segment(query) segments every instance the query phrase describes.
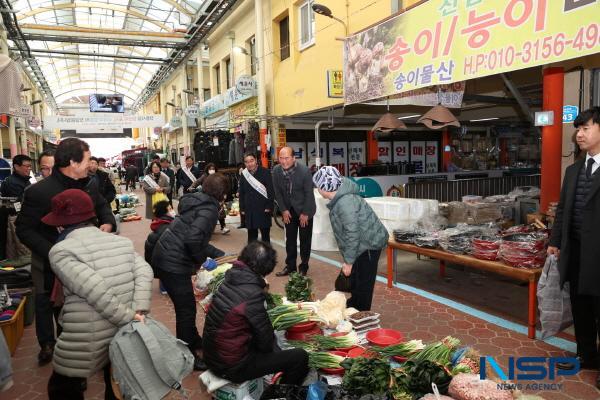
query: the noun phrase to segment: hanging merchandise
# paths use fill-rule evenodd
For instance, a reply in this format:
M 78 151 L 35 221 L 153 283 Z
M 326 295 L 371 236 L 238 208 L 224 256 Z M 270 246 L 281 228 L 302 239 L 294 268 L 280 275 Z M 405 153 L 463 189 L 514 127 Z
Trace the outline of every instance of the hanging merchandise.
M 15 62 L 8 56 L 0 54 L 0 85 L 3 89 L 3 94 L 0 98 L 0 114 L 7 114 L 14 115 L 21 107 L 20 94 L 22 83 L 18 68 Z
M 259 124 L 254 121 L 248 121 L 248 130 L 246 131 L 246 135 L 244 143 L 245 147 L 247 151 L 255 152 L 258 150 L 259 142 Z
M 229 165 L 229 146 L 232 139 L 232 134 L 225 130 L 213 130 L 204 132 L 199 130 L 194 139 L 194 149 L 196 161 L 200 163 L 214 163 L 219 167 L 225 167 Z
M 240 133 L 235 132 L 233 138 L 229 144 L 229 152 L 228 159 L 229 165 L 236 165 L 243 162 L 244 146 L 243 140 Z

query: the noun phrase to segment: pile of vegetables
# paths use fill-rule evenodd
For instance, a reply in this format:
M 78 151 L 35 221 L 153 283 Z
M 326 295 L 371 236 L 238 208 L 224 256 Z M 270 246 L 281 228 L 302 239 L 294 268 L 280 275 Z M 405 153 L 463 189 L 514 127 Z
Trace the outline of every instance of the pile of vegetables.
M 308 301 L 312 300 L 312 280 L 296 272 L 292 272 L 289 276 L 289 279 L 285 287 L 285 291 L 287 299 L 292 302 L 297 302 Z
M 344 361 L 345 357 L 338 355 L 332 354 L 328 352 L 310 352 L 309 355 L 309 367 L 317 369 L 330 368 L 339 368 L 341 367 L 340 363 Z
M 315 313 L 316 305 L 315 303 L 303 302 L 305 303 L 291 304 L 283 304 L 270 309 L 267 312 L 275 330 L 285 330 L 299 323 L 310 321 L 316 321 L 320 322 L 321 320 Z
M 388 391 L 390 383 L 390 375 L 391 371 L 389 363 L 385 360 L 377 358 L 367 358 L 360 357 L 356 358 L 346 358 L 340 365 L 346 369 L 343 379 L 343 388 L 356 395 L 377 394 L 382 394 Z
M 357 334 L 353 331 L 343 336 L 330 336 L 316 335 L 311 338 L 315 343 L 319 349 L 328 350 L 345 348 L 349 348 L 357 345 L 359 340 Z
M 267 309 L 271 309 L 281 305 L 283 304 L 283 298 L 281 295 L 277 294 L 267 293 L 266 296 Z

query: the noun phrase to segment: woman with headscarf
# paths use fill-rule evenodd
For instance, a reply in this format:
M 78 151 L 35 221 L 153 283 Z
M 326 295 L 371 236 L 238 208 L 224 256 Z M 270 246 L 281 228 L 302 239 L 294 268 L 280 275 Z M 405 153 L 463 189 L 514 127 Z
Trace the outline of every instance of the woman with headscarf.
M 142 182 L 142 187 L 146 195 L 146 219 L 153 219 L 153 208 L 152 199 L 154 194 L 159 193 L 164 193 L 166 199 L 166 194 L 170 193 L 171 190 L 170 179 L 165 173 L 161 172 L 161 168 L 160 163 L 155 161 L 150 164 L 148 173 L 144 178 Z
M 315 173 L 313 181 L 320 194 L 331 201 L 326 205 L 330 210 L 329 215 L 335 238 L 344 261 L 342 265 L 342 273 L 350 277 L 351 285 L 351 296 L 347 302 L 347 307 L 353 307 L 361 311 L 367 311 L 371 309 L 372 298 L 377 272 L 377 268 L 381 250 L 386 246 L 389 236 L 386 229 L 372 209 L 360 195 L 358 185 L 350 179 L 341 176 L 338 170 L 331 166 L 324 166 Z

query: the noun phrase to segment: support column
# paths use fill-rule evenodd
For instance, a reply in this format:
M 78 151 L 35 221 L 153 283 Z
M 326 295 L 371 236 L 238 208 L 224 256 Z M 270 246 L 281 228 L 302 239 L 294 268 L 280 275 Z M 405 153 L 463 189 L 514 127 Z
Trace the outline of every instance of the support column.
M 266 142 L 267 136 L 267 116 L 265 67 L 264 46 L 264 31 L 263 10 L 262 8 L 263 4 L 262 0 L 254 0 L 256 31 L 255 35 L 256 53 L 257 76 L 258 94 L 259 134 L 261 153 L 261 165 L 267 169 L 268 165 L 267 146 Z
M 550 202 L 557 202 L 560 198 L 562 150 L 562 122 L 564 79 L 564 69 L 561 67 L 551 67 L 543 70 L 543 111 L 553 111 L 554 115 L 554 125 L 542 127 L 541 183 L 540 212 L 546 212 Z
M 23 155 L 28 155 L 27 135 L 27 134 L 25 130 L 21 130 L 20 133 L 20 142 L 21 152 L 19 152 Z
M 446 146 L 451 147 L 451 141 L 450 134 L 447 128 L 444 128 L 442 132 L 442 172 L 448 172 L 448 168 L 451 162 L 452 151 L 446 151 Z
M 367 153 L 366 162 L 368 166 L 374 163 L 378 160 L 378 142 L 375 136 L 373 131 L 369 131 L 367 134 Z
M 204 77 L 204 68 L 202 55 L 203 51 L 202 49 L 199 49 L 196 54 L 197 64 L 198 65 L 197 72 L 198 91 L 198 95 L 200 106 L 204 101 L 204 88 L 205 84 Z M 199 117 L 200 125 L 200 129 L 205 132 L 205 119 L 201 116 Z
M 16 122 L 14 117 L 10 116 L 9 117 L 9 142 L 11 158 L 15 157 L 18 153 L 17 148 L 16 125 Z
M 183 122 L 182 126 L 183 140 L 184 156 L 190 156 L 190 138 L 188 125 L 187 121 L 187 117 L 185 111 L 188 105 L 188 94 L 183 91 L 188 89 L 187 84 L 187 69 L 184 63 L 180 79 L 181 81 L 181 95 L 182 101 L 181 103 L 182 113 L 181 117 Z

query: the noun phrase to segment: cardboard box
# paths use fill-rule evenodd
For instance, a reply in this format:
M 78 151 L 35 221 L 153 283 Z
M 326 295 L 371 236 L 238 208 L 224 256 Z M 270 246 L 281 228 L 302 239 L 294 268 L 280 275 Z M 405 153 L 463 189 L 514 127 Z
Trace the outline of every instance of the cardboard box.
M 229 384 L 217 390 L 213 393 L 213 399 L 220 400 L 243 400 L 245 396 L 248 396 L 255 400 L 259 400 L 264 390 L 262 377 L 253 380 L 247 381 L 241 384 Z

